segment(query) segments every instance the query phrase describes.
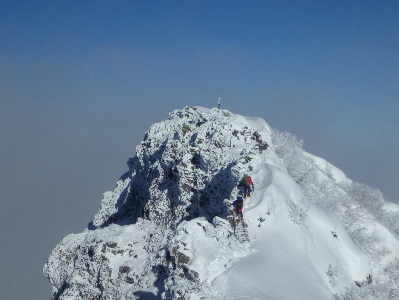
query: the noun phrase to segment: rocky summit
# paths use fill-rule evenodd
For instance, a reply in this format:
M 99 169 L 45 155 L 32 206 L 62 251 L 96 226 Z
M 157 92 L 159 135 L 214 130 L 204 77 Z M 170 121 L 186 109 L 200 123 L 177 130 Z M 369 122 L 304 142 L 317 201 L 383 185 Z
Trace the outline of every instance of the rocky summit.
M 319 181 L 325 184 L 319 195 L 333 191 L 346 198 L 348 194 L 344 187 L 352 183 L 342 172 L 319 158 L 300 152 L 300 164 L 287 163 L 295 151 L 282 151 L 281 138 L 278 146 L 274 144 L 273 132 L 263 119 L 244 117 L 218 108 L 186 107 L 169 114 L 168 119 L 151 126 L 143 140 L 136 148 L 136 155 L 127 161 L 128 171 L 118 180 L 115 190 L 104 193 L 100 208 L 93 220 L 82 233 L 67 235 L 52 252 L 43 270 L 52 285 L 52 299 L 299 299 L 348 299 L 358 297 L 382 271 L 375 264 L 375 257 L 371 257 L 351 235 L 351 224 L 345 221 L 345 212 L 339 203 L 331 210 L 312 199 Z M 252 177 L 255 190 L 244 201 L 244 211 L 241 219 L 235 211 L 232 203 L 242 191 L 240 183 L 245 174 Z M 393 236 L 384 235 L 386 245 L 390 243 L 392 258 L 383 262 L 390 267 L 399 255 L 398 240 Z M 366 210 L 357 220 L 369 214 Z M 310 174 L 315 174 L 311 183 Z

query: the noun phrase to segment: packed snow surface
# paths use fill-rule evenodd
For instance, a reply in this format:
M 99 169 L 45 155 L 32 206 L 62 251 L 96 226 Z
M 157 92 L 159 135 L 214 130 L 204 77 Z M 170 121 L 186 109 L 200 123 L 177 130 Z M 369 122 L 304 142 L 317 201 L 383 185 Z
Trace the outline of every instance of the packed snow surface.
M 275 300 L 344 299 L 351 289 L 365 284 L 378 271 L 367 254 L 355 244 L 337 215 L 316 206 L 309 201 L 298 184 L 288 173 L 283 160 L 276 155 L 272 141 L 272 131 L 266 122 L 259 118 L 247 118 L 224 110 L 195 107 L 187 107 L 170 113 L 168 119 L 152 126 L 136 149 L 136 155 L 128 161 L 129 171 L 120 178 L 114 191 L 105 193 L 99 211 L 83 233 L 67 235 L 53 251 L 43 270 L 53 286 L 53 299 L 266 299 Z M 238 222 L 231 206 L 241 188 L 238 184 L 245 174 L 251 175 L 254 185 L 254 192 L 244 200 L 244 219 L 241 224 L 250 241 L 243 241 L 238 234 Z M 337 182 L 349 182 L 344 173 L 320 158 L 305 154 L 312 158 L 321 178 L 332 178 Z M 399 249 L 397 239 L 387 230 L 386 239 L 394 249 Z

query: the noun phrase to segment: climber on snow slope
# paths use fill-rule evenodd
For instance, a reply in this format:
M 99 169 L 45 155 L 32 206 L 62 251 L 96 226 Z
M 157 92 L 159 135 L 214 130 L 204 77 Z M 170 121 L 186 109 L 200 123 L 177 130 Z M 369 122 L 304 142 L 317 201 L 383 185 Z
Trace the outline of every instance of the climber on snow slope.
M 231 204 L 235 206 L 235 210 L 238 216 L 240 216 L 242 220 L 243 216 L 242 210 L 243 208 L 243 199 L 240 194 L 240 191 L 237 197 L 237 200 L 236 200 Z
M 243 179 L 240 182 L 238 186 L 240 187 L 240 186 L 244 188 L 244 199 L 248 196 L 250 196 L 251 188 L 253 192 L 254 186 L 253 181 L 249 175 L 245 174 Z

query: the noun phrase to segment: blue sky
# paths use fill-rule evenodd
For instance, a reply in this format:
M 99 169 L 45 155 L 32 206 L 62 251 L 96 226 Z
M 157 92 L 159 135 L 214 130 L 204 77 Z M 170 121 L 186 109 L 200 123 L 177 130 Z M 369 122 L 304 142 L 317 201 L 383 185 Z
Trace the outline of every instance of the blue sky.
M 303 140 L 306 151 L 325 159 L 341 169 L 352 179 L 380 189 L 388 200 L 399 202 L 399 155 L 399 1 L 35 1 L 16 1 L 2 0 L 0 4 L 0 171 L 1 228 L 15 228 L 2 233 L 2 245 L 4 270 L 0 282 L 1 299 L 37 299 L 50 296 L 50 286 L 41 274 L 41 268 L 52 249 L 68 233 L 81 231 L 92 218 L 98 209 L 103 192 L 113 189 L 117 179 L 127 170 L 126 160 L 135 154 L 135 148 L 151 124 L 165 119 L 170 111 L 190 104 L 213 108 L 221 96 L 222 107 L 241 115 L 263 117 L 272 127 L 292 133 Z M 20 289 L 16 278 L 23 278 L 25 288 Z

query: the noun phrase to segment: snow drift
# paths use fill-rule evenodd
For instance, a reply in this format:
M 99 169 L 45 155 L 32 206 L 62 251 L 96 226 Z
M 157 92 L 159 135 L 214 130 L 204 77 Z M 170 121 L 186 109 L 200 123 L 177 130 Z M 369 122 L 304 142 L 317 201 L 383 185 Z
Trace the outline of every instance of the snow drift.
M 51 254 L 43 271 L 52 283 L 52 299 L 307 299 L 347 299 L 361 297 L 365 299 L 379 288 L 390 286 L 388 295 L 395 296 L 396 285 L 390 283 L 397 272 L 397 261 L 399 250 L 397 235 L 381 223 L 366 208 L 358 206 L 348 195 L 353 183 L 342 172 L 322 159 L 314 157 L 295 145 L 285 142 L 291 137 L 272 130 L 261 118 L 250 118 L 230 113 L 226 110 L 188 107 L 170 113 L 168 119 L 152 126 L 136 149 L 136 155 L 128 161 L 129 171 L 120 178 L 114 191 L 105 193 L 99 211 L 83 233 L 67 235 Z M 236 199 L 239 188 L 237 184 L 245 174 L 251 175 L 255 185 L 255 192 L 244 201 L 244 218 L 250 242 L 240 242 L 231 219 L 233 214 L 231 203 Z M 362 240 L 370 234 L 380 241 L 379 246 L 385 254 L 376 256 L 374 248 Z M 327 195 L 333 195 L 340 199 L 333 206 Z M 348 213 L 352 213 L 352 221 L 348 221 Z M 389 213 L 398 214 L 392 208 Z

